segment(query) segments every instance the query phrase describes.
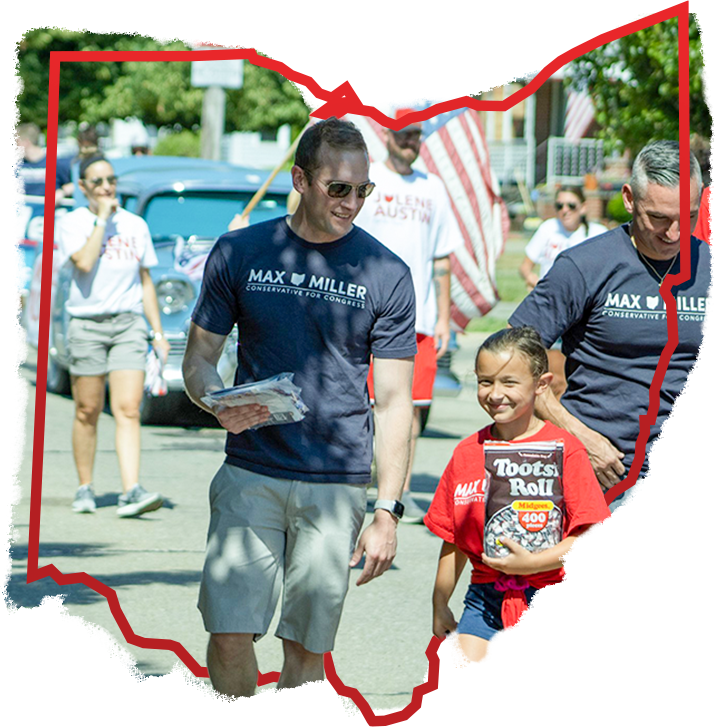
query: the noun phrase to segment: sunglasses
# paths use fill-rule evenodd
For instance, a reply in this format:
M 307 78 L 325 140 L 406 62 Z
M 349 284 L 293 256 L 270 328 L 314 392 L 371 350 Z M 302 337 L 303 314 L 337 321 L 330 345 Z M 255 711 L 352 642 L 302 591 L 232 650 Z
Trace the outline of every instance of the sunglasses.
M 318 179 L 308 169 L 302 169 L 307 176 L 324 185 L 327 191 L 328 196 L 332 198 L 346 198 L 355 188 L 357 197 L 363 199 L 369 196 L 375 188 L 375 184 L 371 182 L 364 183 L 357 185 L 353 185 L 345 182 L 335 181 L 326 183 Z
M 561 211 L 564 207 L 567 207 L 570 211 L 576 210 L 579 205 L 575 203 L 562 203 L 558 202 L 554 204 L 557 211 Z
M 392 133 L 396 138 L 399 142 L 406 141 L 420 141 L 423 135 L 421 130 L 414 130 L 410 130 L 392 131 Z
M 118 179 L 116 175 L 112 175 L 107 177 L 100 177 L 89 179 L 83 180 L 95 187 L 102 185 L 105 181 L 111 186 L 116 185 Z

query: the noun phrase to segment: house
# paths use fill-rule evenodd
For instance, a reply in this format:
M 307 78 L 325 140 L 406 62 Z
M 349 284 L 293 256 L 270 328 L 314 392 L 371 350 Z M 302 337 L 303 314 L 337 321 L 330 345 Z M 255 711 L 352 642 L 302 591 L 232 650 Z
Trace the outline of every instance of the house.
M 603 217 L 606 200 L 628 173 L 627 164 L 619 163 L 610 171 L 614 164 L 623 160 L 606 158 L 602 141 L 594 138 L 597 128 L 591 99 L 585 94 L 573 93 L 565 87 L 563 68 L 540 86 L 537 91 L 507 111 L 479 111 L 485 130 L 492 166 L 508 199 L 510 190 L 514 207 L 526 208 L 525 213 L 546 217 L 554 215 L 551 203 L 556 187 L 570 184 L 584 186 L 587 192 L 588 214 L 593 219 Z M 504 100 L 528 84 L 528 79 L 521 79 L 478 95 L 482 100 Z M 599 189 L 599 181 L 605 175 L 618 177 L 613 184 L 607 183 L 605 189 Z

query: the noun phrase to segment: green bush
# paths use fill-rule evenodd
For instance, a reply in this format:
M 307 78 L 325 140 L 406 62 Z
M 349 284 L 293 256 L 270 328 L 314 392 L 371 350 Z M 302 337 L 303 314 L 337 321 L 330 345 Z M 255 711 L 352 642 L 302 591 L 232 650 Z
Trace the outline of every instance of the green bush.
M 198 158 L 200 155 L 200 137 L 199 133 L 188 130 L 181 130 L 183 131 L 173 133 L 160 139 L 154 148 L 153 153 L 159 156 L 168 156 L 191 157 Z
M 607 214 L 609 218 L 620 224 L 626 223 L 631 220 L 631 215 L 625 208 L 622 196 L 620 192 L 611 197 L 607 205 Z

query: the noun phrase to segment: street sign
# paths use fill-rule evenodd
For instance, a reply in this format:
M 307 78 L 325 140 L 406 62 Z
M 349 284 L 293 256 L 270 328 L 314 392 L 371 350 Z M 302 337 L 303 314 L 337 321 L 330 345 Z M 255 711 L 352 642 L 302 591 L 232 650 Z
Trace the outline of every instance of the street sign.
M 217 86 L 223 88 L 238 89 L 242 87 L 243 81 L 243 59 L 217 60 L 193 61 L 191 65 L 191 86 L 196 87 L 206 87 Z M 211 49 L 218 50 L 220 47 L 210 45 Z M 209 48 L 209 46 L 200 46 L 204 48 Z

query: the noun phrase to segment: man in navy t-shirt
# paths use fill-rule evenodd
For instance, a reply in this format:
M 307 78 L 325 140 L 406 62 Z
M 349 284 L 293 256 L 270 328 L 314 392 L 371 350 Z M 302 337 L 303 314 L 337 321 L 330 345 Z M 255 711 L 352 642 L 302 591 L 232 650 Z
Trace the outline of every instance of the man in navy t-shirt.
M 16 133 L 17 144 L 23 150 L 23 156 L 18 166 L 18 174 L 24 184 L 24 195 L 44 197 L 45 193 L 46 161 L 46 150 L 39 145 L 40 137 L 40 129 L 35 123 L 22 123 L 17 126 Z M 56 192 L 56 201 L 62 199 L 63 195 L 60 189 L 60 183 L 56 180 L 55 186 Z M 58 169 L 62 166 L 58 162 Z
M 679 145 L 673 141 L 656 141 L 646 146 L 635 159 L 631 181 L 623 187 L 624 204 L 633 217 L 632 222 L 588 241 L 559 255 L 553 267 L 509 319 L 510 326 L 531 325 L 539 331 L 547 347 L 562 336 L 568 387 L 560 403 L 551 395 L 543 397 L 539 415 L 572 432 L 585 444 L 601 486 L 607 490 L 623 480 L 633 462 L 641 417 L 648 411 L 650 386 L 668 337 L 666 311 L 659 289 L 666 275 L 680 273 L 681 247 L 679 176 Z M 710 246 L 688 234 L 691 279 L 671 289 L 677 303 L 678 342 L 664 376 L 656 423 L 651 429 L 646 452 L 657 437 L 698 355 L 710 279 Z M 691 152 L 690 219 L 684 227 L 691 234 L 697 220 L 702 184 L 700 166 Z M 622 502 L 623 494 L 613 502 L 612 508 Z
M 224 387 L 215 367 L 228 334 L 237 323 L 240 337 L 236 385 L 259 380 L 284 372 L 293 373 L 309 411 L 301 422 L 255 428 L 268 419 L 267 409 L 253 405 L 210 410 L 228 431 L 225 462 L 210 485 L 211 519 L 199 604 L 209 634 L 208 667 L 215 690 L 228 695 L 253 695 L 258 671 L 252 642 L 267 632 L 282 584 L 284 593 L 281 617 L 276 633 L 283 641 L 285 661 L 278 687 L 292 687 L 323 678 L 323 653 L 332 650 L 352 566 L 366 556 L 358 586 L 385 572 L 395 556 L 396 524 L 402 510 L 399 500 L 407 469 L 412 412 L 411 381 L 416 342 L 413 286 L 408 266 L 353 222 L 372 188 L 364 139 L 352 124 L 332 118 L 306 130 L 298 146 L 291 176 L 302 201 L 293 215 L 229 232 L 218 239 L 207 261 L 201 294 L 195 308 L 184 363 L 185 388 L 194 402 L 206 409 L 200 397 Z M 373 521 L 357 539 L 365 512 L 367 486 L 371 480 L 373 425 L 366 383 L 370 357 L 374 359 L 375 417 L 378 493 Z

